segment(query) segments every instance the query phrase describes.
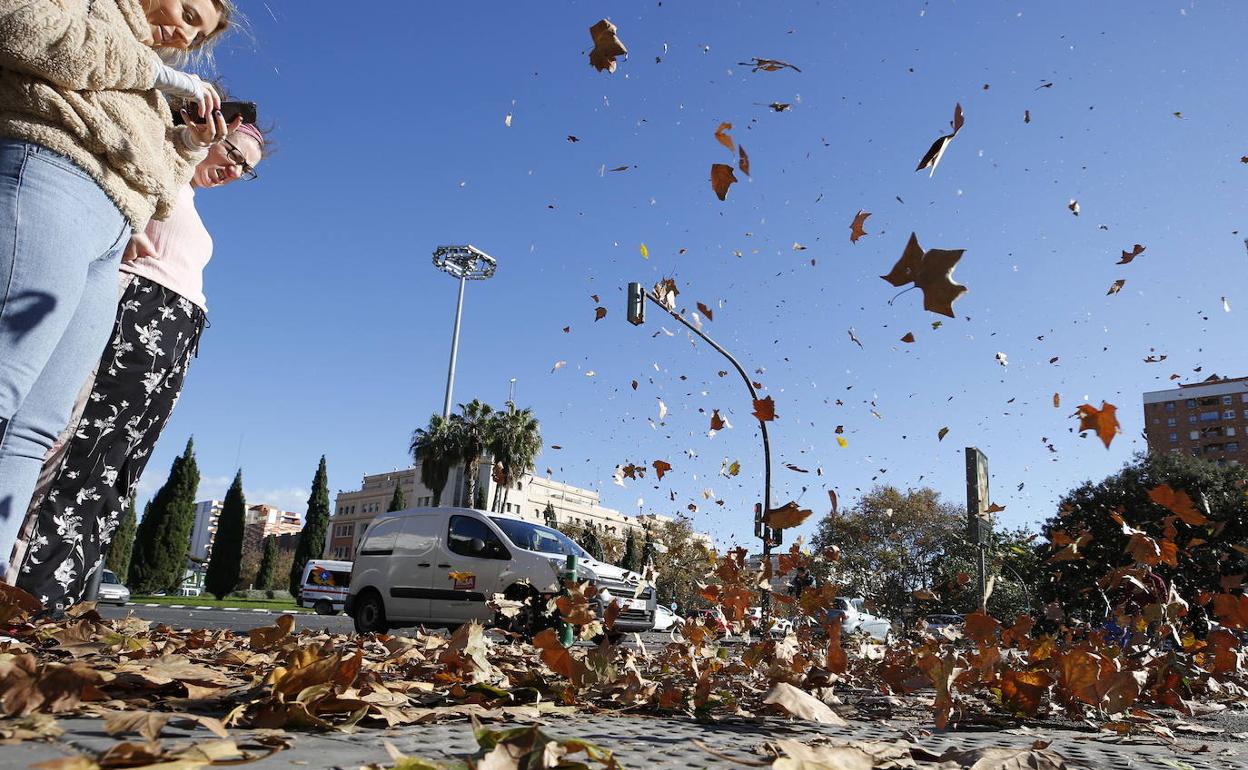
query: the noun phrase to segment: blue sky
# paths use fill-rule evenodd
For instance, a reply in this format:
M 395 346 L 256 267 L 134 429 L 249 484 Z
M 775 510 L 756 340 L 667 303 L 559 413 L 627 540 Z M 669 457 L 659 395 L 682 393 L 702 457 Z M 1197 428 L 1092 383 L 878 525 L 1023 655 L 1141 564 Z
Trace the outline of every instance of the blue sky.
M 607 506 L 672 514 L 695 504 L 694 524 L 725 542 L 748 537 L 761 483 L 761 454 L 747 394 L 719 356 L 652 311 L 644 329 L 624 322 L 624 284 L 674 276 L 685 308 L 701 301 L 715 311 L 704 328 L 738 356 L 776 401 L 774 501 L 796 500 L 824 514 L 830 488 L 847 502 L 874 483 L 930 484 L 955 501 L 964 499 L 962 447 L 976 444 L 990 456 L 993 496 L 1010 524 L 1044 519 L 1065 489 L 1112 472 L 1143 446 L 1141 393 L 1211 375 L 1248 375 L 1242 316 L 1247 311 L 1244 189 L 1247 179 L 1242 38 L 1248 11 L 1238 4 L 974 2 L 828 3 L 485 3 L 376 5 L 359 14 L 340 5 L 245 2 L 252 34 L 222 44 L 217 65 L 237 95 L 258 100 L 262 117 L 277 121 L 279 152 L 260 167 L 260 179 L 198 196 L 217 249 L 206 278 L 211 323 L 182 399 L 141 484 L 152 494 L 188 435 L 195 435 L 205 496 L 220 495 L 240 463 L 250 496 L 301 511 L 318 457 L 327 454 L 332 490 L 355 488 L 362 475 L 406 466 L 409 433 L 441 408 L 456 286 L 429 263 L 435 245 L 469 241 L 499 259 L 497 277 L 468 288 L 455 398 L 503 403 L 514 376 L 518 402 L 538 413 L 547 445 L 537 472 L 601 491 Z M 970 287 L 952 320 L 923 311 L 918 291 L 901 295 L 883 280 L 913 230 L 926 248 L 966 248 L 954 278 Z M 713 135 L 721 121 L 750 154 L 752 170 L 719 202 L 707 183 L 710 164 L 732 160 Z M 1123 432 L 1109 448 L 1074 433 L 1073 408 L 1084 400 L 1117 404 Z M 589 67 L 590 25 L 608 16 L 631 51 L 613 75 Z M 957 102 L 967 119 L 933 177 L 912 170 L 930 143 L 947 129 Z M 668 476 L 611 484 L 615 465 L 670 461 Z M 802 71 L 754 72 L 739 64 L 755 56 L 790 61 Z M 858 209 L 870 211 L 866 237 L 851 245 L 848 227 Z M 735 426 L 707 438 L 712 408 Z M 1147 248 L 1131 265 L 1114 264 L 1136 242 Z M 723 461 L 741 460 L 738 478 L 719 476 Z

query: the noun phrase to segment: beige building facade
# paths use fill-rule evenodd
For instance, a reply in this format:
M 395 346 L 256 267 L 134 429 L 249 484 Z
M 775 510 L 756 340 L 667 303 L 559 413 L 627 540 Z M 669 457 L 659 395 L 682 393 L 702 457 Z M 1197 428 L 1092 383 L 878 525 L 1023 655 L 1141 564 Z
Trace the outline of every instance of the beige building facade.
M 504 512 L 538 523 L 546 523 L 545 511 L 549 504 L 559 524 L 591 525 L 613 536 L 624 538 L 630 530 L 643 537 L 646 529 L 673 521 L 668 517 L 656 514 L 631 516 L 601 505 L 599 493 L 547 478 L 527 474 L 505 491 Z M 338 491 L 324 549 L 324 558 L 351 560 L 361 536 L 374 517 L 386 511 L 397 484 L 401 487 L 409 507 L 433 506 L 433 492 L 422 483 L 417 467 L 387 473 L 365 475 L 358 490 Z M 451 472 L 441 503 L 450 506 L 473 507 L 463 497 L 463 468 Z M 484 492 L 484 508 L 489 510 L 498 486 L 489 475 L 489 466 L 484 462 L 478 481 L 478 489 Z M 698 538 L 711 547 L 711 537 L 698 533 Z

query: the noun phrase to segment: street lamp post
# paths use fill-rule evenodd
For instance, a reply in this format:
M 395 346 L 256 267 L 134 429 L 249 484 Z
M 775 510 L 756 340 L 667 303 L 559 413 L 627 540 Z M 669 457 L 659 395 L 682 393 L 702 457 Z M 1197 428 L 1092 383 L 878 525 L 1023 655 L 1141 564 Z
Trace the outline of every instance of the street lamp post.
M 438 246 L 433 253 L 433 265 L 459 280 L 458 297 L 453 332 L 443 413 L 444 420 L 450 416 L 465 286 L 468 280 L 485 280 L 493 275 L 498 264 L 495 259 L 471 245 L 460 246 Z
M 628 286 L 627 319 L 636 326 L 644 323 L 646 298 L 651 301 L 699 337 L 727 359 L 742 378 L 753 402 L 758 400 L 756 389 L 745 370 L 735 358 L 700 329 L 685 319 L 682 314 L 664 304 L 653 293 L 645 291 L 639 282 L 630 282 Z M 763 562 L 770 564 L 771 548 L 782 543 L 783 531 L 774 529 L 767 524 L 767 514 L 771 509 L 771 457 L 768 430 L 765 420 L 758 420 L 762 440 L 764 459 L 764 485 L 761 511 L 755 511 L 755 535 L 762 540 Z M 761 592 L 761 604 L 763 616 L 768 616 L 770 611 L 770 592 L 764 588 Z

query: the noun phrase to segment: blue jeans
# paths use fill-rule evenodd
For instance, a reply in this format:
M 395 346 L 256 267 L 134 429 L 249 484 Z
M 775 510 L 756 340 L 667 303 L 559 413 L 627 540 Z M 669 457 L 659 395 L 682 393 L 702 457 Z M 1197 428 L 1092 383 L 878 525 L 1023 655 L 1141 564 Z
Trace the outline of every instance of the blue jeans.
M 8 567 L 11 552 L 28 507 L 46 452 L 69 421 L 76 396 L 107 342 L 116 308 L 118 263 L 130 237 L 130 225 L 97 183 L 70 160 L 44 147 L 16 140 L 0 139 L 0 579 Z

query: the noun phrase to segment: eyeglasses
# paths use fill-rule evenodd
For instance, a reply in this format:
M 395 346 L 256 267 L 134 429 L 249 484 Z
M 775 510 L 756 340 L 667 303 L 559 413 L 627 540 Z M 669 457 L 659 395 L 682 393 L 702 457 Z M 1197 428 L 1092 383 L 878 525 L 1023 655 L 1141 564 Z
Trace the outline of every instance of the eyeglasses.
M 232 163 L 241 167 L 242 171 L 241 179 L 248 181 L 255 180 L 258 176 L 254 167 L 246 161 L 245 157 L 240 150 L 227 139 L 221 140 L 227 149 L 227 157 Z

